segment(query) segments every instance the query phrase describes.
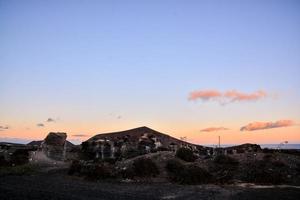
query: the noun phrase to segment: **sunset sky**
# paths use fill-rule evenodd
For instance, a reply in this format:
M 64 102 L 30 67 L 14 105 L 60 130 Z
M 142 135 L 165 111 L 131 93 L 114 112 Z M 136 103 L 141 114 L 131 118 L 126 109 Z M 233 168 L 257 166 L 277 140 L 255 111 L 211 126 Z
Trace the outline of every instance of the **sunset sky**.
M 300 144 L 300 1 L 295 0 L 203 1 L 178 1 L 174 0 L 134 1 L 66 1 L 62 0 L 44 1 L 0 0 L 0 141 L 28 141 L 34 139 L 43 139 L 49 131 L 67 132 L 70 140 L 79 143 L 98 133 L 117 131 L 143 126 L 177 137 L 186 136 L 188 141 L 200 144 L 215 144 L 220 134 L 223 144 L 258 143 L 262 144 L 286 141 Z

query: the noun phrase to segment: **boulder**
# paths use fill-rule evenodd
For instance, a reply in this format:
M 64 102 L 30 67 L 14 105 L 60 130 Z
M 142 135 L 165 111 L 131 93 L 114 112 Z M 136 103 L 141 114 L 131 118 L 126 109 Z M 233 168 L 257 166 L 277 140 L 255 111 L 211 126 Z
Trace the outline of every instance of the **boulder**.
M 44 144 L 56 146 L 64 146 L 65 142 L 66 142 L 67 134 L 62 132 L 50 132 L 47 136 L 44 141 Z
M 65 133 L 60 132 L 54 133 L 56 132 L 50 132 L 44 140 L 41 145 L 42 149 L 49 158 L 56 160 L 64 160 L 66 157 L 66 151 L 67 141 L 66 143 L 67 134 Z

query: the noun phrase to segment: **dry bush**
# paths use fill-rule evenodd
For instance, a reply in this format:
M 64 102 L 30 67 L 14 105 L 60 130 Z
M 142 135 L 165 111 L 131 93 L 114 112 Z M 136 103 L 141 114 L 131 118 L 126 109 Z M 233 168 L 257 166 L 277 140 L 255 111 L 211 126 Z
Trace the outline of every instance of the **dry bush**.
M 98 164 L 90 165 L 90 167 L 86 174 L 87 178 L 92 179 L 102 179 L 113 178 L 114 176 L 113 166 L 107 163 L 102 163 Z
M 285 182 L 284 176 L 284 172 L 285 164 L 279 161 L 271 162 L 267 162 L 264 160 L 257 160 L 257 161 L 246 163 L 242 171 L 242 176 L 243 174 L 242 180 L 247 182 L 251 182 L 259 184 L 280 184 L 284 182 Z
M 214 177 L 214 181 L 218 183 L 226 183 L 231 182 L 235 174 L 239 164 L 238 160 L 235 159 L 229 156 L 223 155 L 219 155 L 217 156 L 216 156 L 211 164 L 210 169 L 211 173 L 213 173 Z
M 209 183 L 211 179 L 211 175 L 209 172 L 202 168 L 194 164 L 185 165 L 180 162 L 180 161 L 176 159 L 172 159 L 168 161 L 167 160 L 166 168 L 168 172 L 169 176 L 170 179 L 181 184 L 200 184 Z
M 80 174 L 82 166 L 80 162 L 81 161 L 75 160 L 73 161 L 72 162 L 69 168 L 68 173 L 69 175 L 73 175 L 77 173 Z
M 229 156 L 223 155 L 219 155 L 215 157 L 214 160 L 213 160 L 215 164 L 225 166 L 223 165 L 230 166 L 237 166 L 239 163 L 237 159 L 236 161 L 236 159 Z
M 197 158 L 198 157 L 194 155 L 193 151 L 187 148 L 182 147 L 184 148 L 179 148 L 176 152 L 176 157 L 177 157 L 187 162 L 194 162 Z
M 142 157 L 142 158 L 135 159 L 132 165 L 134 173 L 135 176 L 140 177 L 153 177 L 159 174 L 159 170 L 158 167 L 155 162 L 153 162 L 150 158 L 146 158 Z

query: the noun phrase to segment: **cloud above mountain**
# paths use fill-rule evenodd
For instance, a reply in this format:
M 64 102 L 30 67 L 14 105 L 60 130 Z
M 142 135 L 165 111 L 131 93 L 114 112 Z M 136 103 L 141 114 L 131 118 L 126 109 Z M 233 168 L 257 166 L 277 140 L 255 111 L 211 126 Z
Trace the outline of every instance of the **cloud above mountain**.
M 231 90 L 222 92 L 217 90 L 198 90 L 190 93 L 188 99 L 194 101 L 198 100 L 207 101 L 215 101 L 223 105 L 226 104 L 234 102 L 239 102 L 256 101 L 264 98 L 268 96 L 268 95 L 265 91 L 261 90 L 260 90 L 250 93 L 241 92 L 236 90 Z
M 43 127 L 46 126 L 42 123 L 38 123 L 37 126 L 39 127 Z
M 46 122 L 56 122 L 56 120 L 52 118 L 48 118 Z
M 9 126 L 0 126 L 0 131 L 8 130 L 9 128 Z
M 254 122 L 250 123 L 247 125 L 240 128 L 240 131 L 253 131 L 267 129 L 277 128 L 293 126 L 294 125 L 296 125 L 294 121 L 292 120 L 279 120 L 275 122 Z
M 214 132 L 221 131 L 230 130 L 228 128 L 222 127 L 208 127 L 210 128 L 206 128 L 199 131 L 204 132 Z

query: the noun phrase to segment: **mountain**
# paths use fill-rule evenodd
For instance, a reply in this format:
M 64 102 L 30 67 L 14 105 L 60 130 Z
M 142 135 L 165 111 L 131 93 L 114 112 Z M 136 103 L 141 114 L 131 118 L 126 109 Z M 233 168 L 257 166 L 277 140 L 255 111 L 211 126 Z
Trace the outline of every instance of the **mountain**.
M 107 140 L 115 142 L 122 141 L 132 143 L 138 143 L 144 140 L 150 139 L 157 140 L 161 143 L 162 146 L 167 146 L 176 144 L 177 145 L 190 145 L 199 147 L 203 147 L 200 145 L 198 145 L 186 142 L 170 136 L 152 129 L 145 126 L 141 127 L 140 127 L 128 130 L 116 132 L 98 134 L 92 137 L 85 142 L 95 142 L 101 140 Z
M 116 132 L 99 134 L 94 136 L 81 144 L 82 152 L 91 159 L 98 158 L 128 158 L 152 152 L 161 151 L 175 151 L 179 148 L 183 146 L 189 148 L 194 151 L 207 151 L 208 147 L 203 147 L 203 146 L 190 143 L 175 138 L 163 133 L 159 132 L 144 126 L 128 130 Z

